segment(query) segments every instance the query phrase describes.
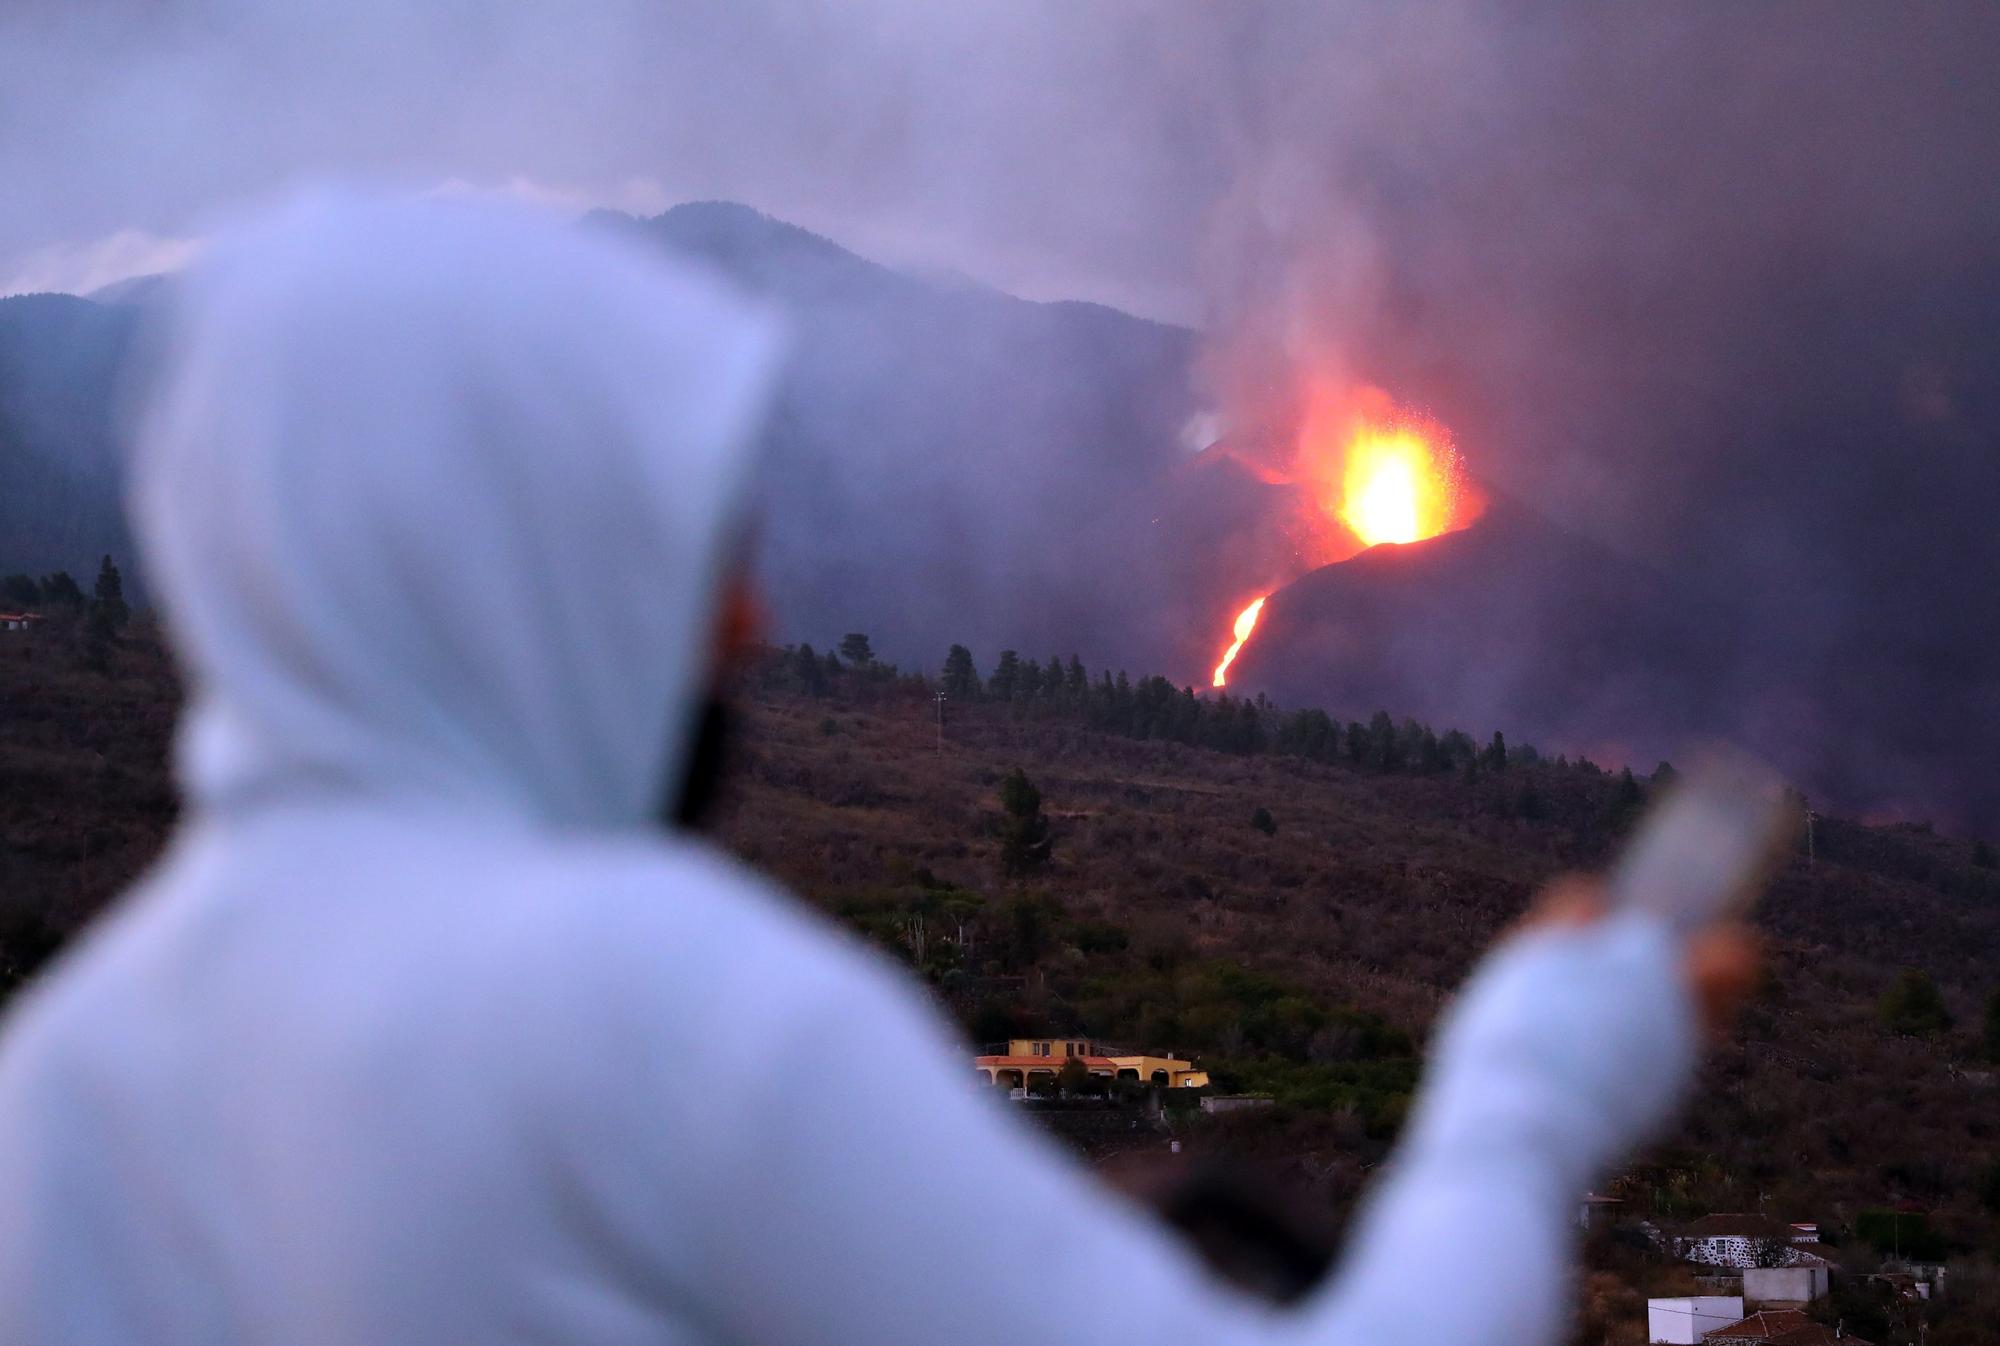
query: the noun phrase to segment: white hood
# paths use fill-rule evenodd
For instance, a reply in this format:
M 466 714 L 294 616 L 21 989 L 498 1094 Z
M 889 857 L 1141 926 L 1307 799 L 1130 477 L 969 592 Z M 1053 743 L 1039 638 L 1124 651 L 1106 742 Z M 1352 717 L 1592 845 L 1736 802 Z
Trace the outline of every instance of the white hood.
M 137 529 L 193 687 L 179 767 L 190 799 L 208 809 L 276 791 L 411 792 L 520 811 L 560 824 L 618 828 L 654 814 L 686 742 L 705 664 L 721 554 L 730 538 L 772 362 L 772 327 L 703 278 L 605 233 L 487 205 L 409 204 L 326 196 L 300 202 L 217 246 L 189 278 L 169 335 L 161 395 L 137 442 L 134 501 Z

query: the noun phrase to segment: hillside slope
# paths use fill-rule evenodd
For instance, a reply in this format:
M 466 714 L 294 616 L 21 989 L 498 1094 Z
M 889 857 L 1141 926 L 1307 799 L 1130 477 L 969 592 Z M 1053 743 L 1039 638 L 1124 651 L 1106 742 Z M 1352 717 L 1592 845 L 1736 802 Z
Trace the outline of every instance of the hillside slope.
M 912 967 L 977 1041 L 1019 1032 L 1073 1032 L 1195 1053 L 1226 1086 L 1262 1088 L 1294 1103 L 1224 1139 L 1294 1164 L 1306 1191 L 1344 1207 L 1394 1131 L 1415 1062 L 1410 1050 L 1475 957 L 1553 874 L 1600 864 L 1634 817 L 1648 786 L 1582 763 L 1481 759 L 1457 766 L 1219 751 L 1146 737 L 1145 687 L 1107 679 L 1005 699 L 953 699 L 941 744 L 928 687 L 881 670 L 804 673 L 796 653 L 775 653 L 760 675 L 721 832 L 732 848 Z M 1984 849 L 1920 828 L 1820 819 L 1812 861 L 1800 854 L 1783 870 L 1757 917 L 1770 945 L 1770 983 L 1707 1070 L 1703 1092 L 1676 1133 L 1628 1170 L 1618 1190 L 1660 1220 L 1757 1207 L 1847 1230 L 1867 1208 L 1907 1202 L 1923 1209 L 1954 1256 L 2000 1251 L 2000 1214 L 1979 1197 L 2000 1137 L 1992 1066 L 1980 1061 L 1980 1001 L 2000 984 L 2000 877 Z M 173 814 L 163 766 L 175 688 L 155 645 L 141 633 L 122 639 L 96 667 L 76 633 L 57 629 L 0 645 L 0 957 L 22 968 L 96 912 L 154 853 Z M 1005 874 L 997 838 L 999 780 L 1019 766 L 1039 785 L 1054 835 L 1053 860 L 1025 878 Z M 1895 1036 L 1875 1006 L 1905 967 L 1934 980 L 1956 1025 L 1934 1036 Z M 1256 706 L 1228 702 L 1238 725 Z M 1262 741 L 1288 742 L 1281 722 Z
M 1230 670 L 1232 686 L 1249 693 L 1265 692 L 1289 704 L 1366 708 L 1393 703 L 1418 716 L 1501 726 L 1539 742 L 1585 747 L 1613 760 L 1646 765 L 1675 753 L 1692 735 L 1728 733 L 1737 707 L 1717 693 L 1729 664 L 1725 613 L 1707 610 L 1659 574 L 1498 497 L 1470 527 L 1407 545 L 1382 545 L 1307 574 L 1269 596 L 1256 631 Z

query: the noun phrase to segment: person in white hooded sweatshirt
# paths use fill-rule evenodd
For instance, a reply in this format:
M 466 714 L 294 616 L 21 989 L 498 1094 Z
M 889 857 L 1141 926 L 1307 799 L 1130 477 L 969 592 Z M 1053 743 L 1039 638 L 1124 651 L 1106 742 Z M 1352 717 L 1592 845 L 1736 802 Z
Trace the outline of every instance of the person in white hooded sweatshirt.
M 0 1046 L 0 1341 L 161 1346 L 732 1343 L 1336 1343 L 1348 1346 L 1548 1346 L 1562 1334 L 1575 1198 L 1678 1100 L 1695 1059 L 1703 979 L 1663 927 L 1637 915 L 1555 921 L 1505 942 L 1449 1010 L 1404 1138 L 1329 1284 L 1282 1310 L 1223 1286 L 1154 1220 L 1105 1191 L 975 1091 L 963 1052 L 915 986 L 752 873 L 660 818 L 681 780 L 714 665 L 726 581 L 777 346 L 773 327 L 708 280 L 600 232 L 491 206 L 320 196 L 218 241 L 185 282 L 132 466 L 134 522 L 190 691 L 176 762 L 187 808 L 165 858 L 10 1014 Z M 896 1065 L 890 1093 L 825 1077 L 829 1043 Z M 1480 1248 L 1443 1279 L 1413 1277 L 1444 1246 Z

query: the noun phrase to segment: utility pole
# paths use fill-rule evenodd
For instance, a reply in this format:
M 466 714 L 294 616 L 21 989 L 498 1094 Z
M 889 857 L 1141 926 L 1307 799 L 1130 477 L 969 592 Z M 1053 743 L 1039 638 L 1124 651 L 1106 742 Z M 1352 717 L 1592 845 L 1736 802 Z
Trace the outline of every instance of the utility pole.
M 944 705 L 947 699 L 946 694 L 941 690 L 934 695 L 936 707 L 938 739 L 937 741 L 939 753 L 943 751 L 944 744 Z
M 1809 865 L 1814 864 L 1816 859 L 1815 850 L 1815 827 L 1817 819 L 1816 812 L 1808 808 L 1806 812 L 1806 836 L 1808 860 Z

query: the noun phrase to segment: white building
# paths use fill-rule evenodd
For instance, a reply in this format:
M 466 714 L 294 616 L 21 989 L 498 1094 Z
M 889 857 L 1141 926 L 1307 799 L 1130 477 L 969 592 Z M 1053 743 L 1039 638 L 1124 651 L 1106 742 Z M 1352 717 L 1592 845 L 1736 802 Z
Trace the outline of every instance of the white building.
M 1686 1261 L 1735 1270 L 1761 1267 L 1785 1267 L 1820 1260 L 1799 1246 L 1819 1241 L 1816 1224 L 1789 1224 L 1752 1214 L 1715 1214 L 1704 1217 L 1679 1230 L 1674 1242 L 1678 1255 Z
M 1697 1296 L 1648 1299 L 1648 1340 L 1653 1343 L 1670 1343 L 1674 1346 L 1695 1346 L 1702 1341 L 1705 1334 L 1737 1323 L 1744 1318 L 1744 1299 L 1740 1296 Z
M 1805 1304 L 1828 1294 L 1830 1266 L 1824 1259 L 1794 1251 L 1794 1263 L 1778 1267 L 1755 1267 L 1743 1269 L 1743 1299 L 1760 1304 Z

